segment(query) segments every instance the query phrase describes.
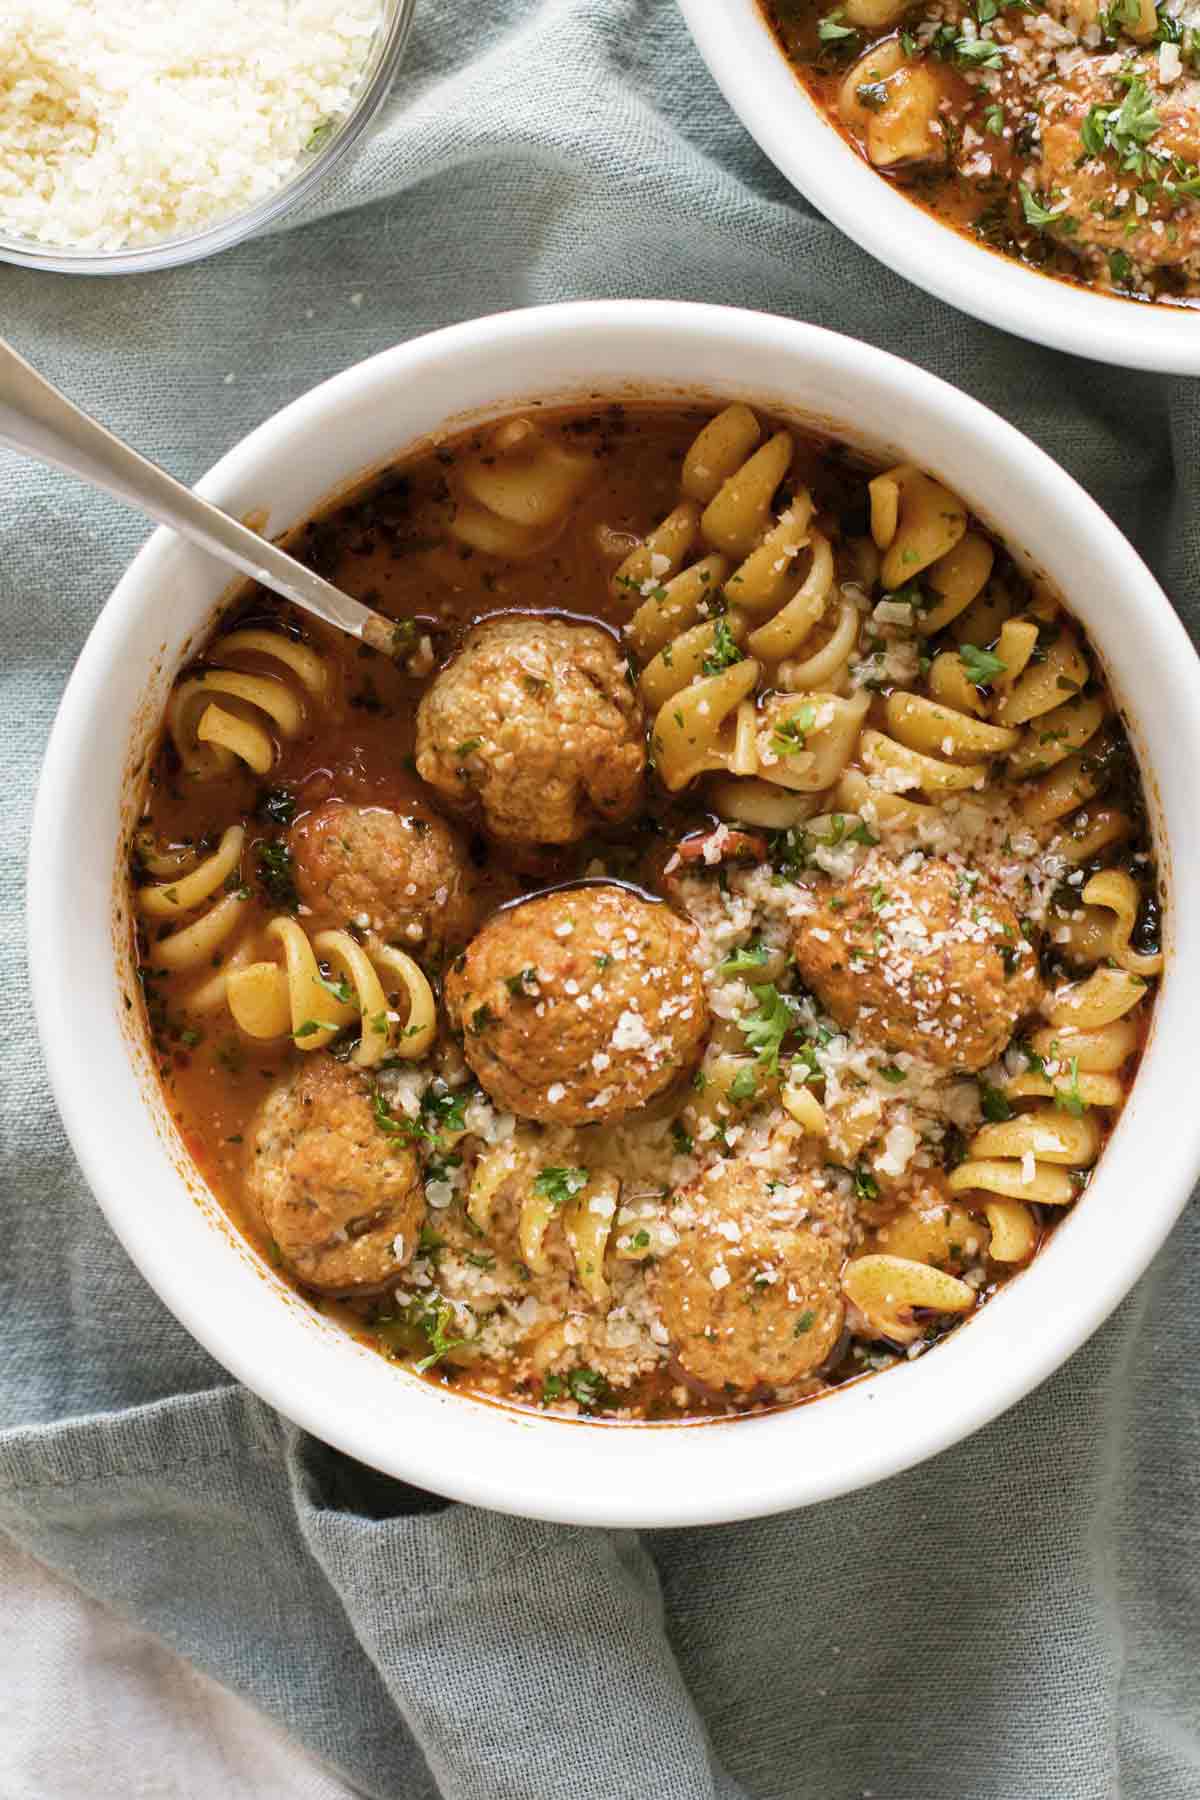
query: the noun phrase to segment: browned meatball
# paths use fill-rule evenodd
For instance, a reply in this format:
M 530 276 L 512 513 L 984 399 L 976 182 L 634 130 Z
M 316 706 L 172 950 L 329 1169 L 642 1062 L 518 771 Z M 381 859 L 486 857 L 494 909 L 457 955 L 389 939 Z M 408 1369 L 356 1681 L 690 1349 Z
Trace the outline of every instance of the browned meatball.
M 518 845 L 549 845 L 576 842 L 599 822 L 619 822 L 635 812 L 641 800 L 646 748 L 637 701 L 616 644 L 599 628 L 550 619 L 509 616 L 487 620 L 471 632 L 460 651 L 426 691 L 418 711 L 416 753 L 420 776 L 457 806 L 479 806 L 485 829 L 498 840 Z
M 360 806 L 332 799 L 293 827 L 290 837 L 297 890 L 303 904 L 312 910 L 314 927 L 356 925 L 408 950 L 440 950 L 446 943 L 456 948 L 467 940 L 479 917 L 473 872 L 457 833 L 432 811 L 415 803 L 401 814 L 381 806 Z
M 686 1374 L 707 1389 L 745 1394 L 788 1386 L 812 1374 L 829 1358 L 842 1333 L 845 1311 L 839 1280 L 847 1242 L 842 1205 L 819 1170 L 799 1175 L 785 1185 L 745 1162 L 729 1161 L 679 1194 L 673 1216 L 681 1241 L 660 1265 L 655 1292 L 677 1361 Z
M 445 998 L 451 1022 L 463 1032 L 466 1058 L 495 1104 L 532 1120 L 580 1124 L 614 1120 L 641 1106 L 696 1060 L 708 1026 L 708 1012 L 695 959 L 699 940 L 694 927 L 662 904 L 653 904 L 618 884 L 597 882 L 534 899 L 494 915 L 447 977 Z
M 793 950 L 803 978 L 838 1024 L 855 1027 L 873 1043 L 910 1052 L 940 1067 L 978 1070 L 994 1060 L 1006 1046 L 1019 1019 L 1036 1008 L 1041 992 L 1036 956 L 1010 906 L 978 879 L 940 859 L 929 859 L 908 873 L 878 857 L 797 924 Z
M 378 1129 L 363 1079 L 319 1051 L 306 1058 L 298 1071 L 270 1089 L 246 1134 L 246 1189 L 286 1266 L 305 1285 L 331 1294 L 377 1289 L 396 1276 L 413 1255 L 425 1213 L 424 1193 L 414 1151 Z
M 1157 80 L 1158 56 L 1121 62 L 1106 53 L 1080 59 L 1064 80 L 1047 84 L 1042 99 L 1041 161 L 1038 176 L 1042 200 L 1062 221 L 1049 227 L 1068 247 L 1123 253 L 1135 262 L 1159 266 L 1182 262 L 1200 250 L 1200 206 L 1190 199 L 1174 199 L 1163 189 L 1151 194 L 1149 206 L 1141 195 L 1144 182 L 1121 166 L 1122 158 L 1114 149 L 1090 155 L 1080 136 L 1093 105 L 1109 111 L 1122 108 L 1129 92 L 1128 73 L 1133 67 L 1148 89 L 1146 103 L 1157 121 L 1145 147 L 1155 154 L 1195 162 L 1200 155 L 1200 83 L 1190 77 L 1162 87 Z

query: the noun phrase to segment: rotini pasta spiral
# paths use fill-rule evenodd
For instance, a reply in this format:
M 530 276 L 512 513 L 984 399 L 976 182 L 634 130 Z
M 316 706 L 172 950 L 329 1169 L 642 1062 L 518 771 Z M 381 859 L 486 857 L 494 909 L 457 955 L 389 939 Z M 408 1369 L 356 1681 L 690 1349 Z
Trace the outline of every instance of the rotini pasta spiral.
M 794 461 L 795 440 L 782 429 L 763 442 L 761 428 L 750 408 L 733 404 L 708 423 L 688 450 L 682 470 L 683 503 L 624 560 L 613 580 L 618 591 L 631 588 L 644 596 L 625 632 L 643 667 L 638 688 L 655 718 L 654 737 L 660 775 L 676 791 L 700 774 L 719 770 L 801 790 L 829 785 L 848 759 L 867 701 L 844 699 L 838 692 L 857 642 L 860 614 L 849 594 L 838 592 L 832 545 L 813 523 L 813 497 L 802 489 L 775 515 L 774 499 Z M 752 697 L 761 679 L 803 700 L 768 720 L 765 733 Z M 709 553 L 685 568 L 686 558 L 699 545 Z
M 213 650 L 222 662 L 203 666 L 183 678 L 174 688 L 167 709 L 167 727 L 186 774 L 193 780 L 214 780 L 228 775 L 239 760 L 260 776 L 269 772 L 276 759 L 275 735 L 287 741 L 299 735 L 312 711 L 328 701 L 329 675 L 327 662 L 305 643 L 270 629 L 238 629 L 219 639 Z M 263 672 L 262 663 L 276 664 L 282 674 Z
M 224 1001 L 226 973 L 234 963 L 224 948 L 242 923 L 248 891 L 239 878 L 246 828 L 233 824 L 224 832 L 216 849 L 198 861 L 193 851 L 169 859 L 152 850 L 148 859 L 143 851 L 143 863 L 155 874 L 174 860 L 179 871 L 167 879 L 137 889 L 137 908 L 148 925 L 152 923 L 166 934 L 154 937 L 148 962 L 155 971 L 176 975 L 215 969 L 185 995 L 183 1004 L 186 1011 L 203 1013 L 219 1007 Z M 166 932 L 167 921 L 184 919 L 189 912 L 198 915 Z
M 203 1015 L 227 1006 L 240 1030 L 255 1039 L 291 1038 L 299 1050 L 321 1049 L 356 1022 L 361 1024 L 362 1039 L 350 1058 L 357 1067 L 373 1067 L 389 1056 L 420 1057 L 429 1049 L 436 1031 L 436 1008 L 428 980 L 410 957 L 395 947 L 373 940 L 364 948 L 346 931 L 324 931 L 310 938 L 296 919 L 280 915 L 266 924 L 265 937 L 281 949 L 284 961 L 251 961 L 256 933 L 248 932 L 229 950 L 226 946 L 242 924 L 250 890 L 241 882 L 240 869 L 246 834 L 242 824 L 227 828 L 214 852 L 170 878 L 138 889 L 138 908 L 146 924 L 199 914 L 154 941 L 150 961 L 154 970 L 174 974 L 207 971 L 194 988 L 180 996 L 183 1012 Z
M 485 1150 L 474 1167 L 467 1195 L 467 1214 L 475 1228 L 485 1236 L 494 1229 L 496 1206 L 506 1189 L 515 1193 L 517 1246 L 522 1263 L 536 1275 L 545 1274 L 551 1267 L 553 1227 L 559 1225 L 578 1285 L 595 1308 L 607 1311 L 611 1296 L 607 1265 L 610 1255 L 631 1262 L 662 1254 L 676 1241 L 655 1200 L 639 1198 L 619 1210 L 622 1182 L 612 1171 L 572 1168 L 542 1169 L 545 1141 L 523 1134 Z M 555 1186 L 538 1176 L 558 1176 Z
M 365 947 L 344 930 L 326 930 L 309 937 L 297 920 L 281 915 L 268 923 L 265 936 L 279 946 L 284 960 L 247 963 L 228 972 L 225 985 L 228 1007 L 240 1029 L 254 1039 L 290 1038 L 300 1050 L 320 1050 L 353 1024 L 360 1024 L 361 1040 L 349 1059 L 357 1067 L 370 1068 L 391 1057 L 416 1059 L 428 1052 L 436 1032 L 436 1006 L 429 982 L 413 959 L 397 948 L 372 939 Z
M 1077 1197 L 1082 1179 L 1098 1158 L 1104 1135 L 1092 1109 L 1117 1108 L 1125 1097 L 1120 1072 L 1137 1048 L 1141 1035 L 1132 1015 L 1147 991 L 1141 977 L 1119 968 L 1099 967 L 1084 981 L 1058 989 L 1045 1009 L 1049 1023 L 1034 1034 L 1026 1052 L 1027 1070 L 1003 1083 L 1007 1100 L 1034 1103 L 1010 1117 L 986 1124 L 972 1137 L 966 1160 L 950 1173 L 950 1189 L 958 1195 L 988 1195 L 984 1208 L 993 1232 L 992 1256 L 997 1260 L 1020 1261 L 1036 1247 L 1037 1233 L 1029 1205 L 1066 1206 Z

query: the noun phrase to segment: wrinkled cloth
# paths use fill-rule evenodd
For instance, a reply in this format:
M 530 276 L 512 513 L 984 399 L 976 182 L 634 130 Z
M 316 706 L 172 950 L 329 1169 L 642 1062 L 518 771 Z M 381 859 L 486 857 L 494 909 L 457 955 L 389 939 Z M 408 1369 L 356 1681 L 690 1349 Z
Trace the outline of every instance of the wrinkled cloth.
M 3 1254 L 0 1258 L 0 1527 L 16 1545 L 271 1718 L 335 1780 L 377 1800 L 1002 1800 L 1179 1800 L 1200 1795 L 1200 1234 L 1193 1209 L 1115 1318 L 1055 1377 L 1001 1420 L 932 1462 L 864 1493 L 769 1521 L 641 1535 L 540 1525 L 451 1505 L 374 1475 L 298 1433 L 226 1377 L 162 1308 L 107 1230 L 66 1147 L 34 1042 L 21 925 L 22 873 L 36 773 L 59 693 L 92 619 L 147 531 L 140 520 L 57 476 L 0 455 L 0 760 L 7 778 L 0 827 Z M 254 425 L 328 374 L 427 329 L 489 311 L 575 297 L 650 295 L 740 304 L 823 323 L 913 359 L 997 408 L 1069 468 L 1133 538 L 1195 632 L 1200 523 L 1195 494 L 1200 397 L 1195 383 L 1103 368 L 1019 342 L 938 304 L 865 256 L 796 196 L 732 118 L 669 0 L 420 0 L 412 51 L 378 135 L 305 218 L 198 267 L 99 283 L 0 268 L 0 320 L 18 349 L 119 432 L 190 480 Z M 89 1770 L 92 1795 L 127 1791 L 101 1758 Z

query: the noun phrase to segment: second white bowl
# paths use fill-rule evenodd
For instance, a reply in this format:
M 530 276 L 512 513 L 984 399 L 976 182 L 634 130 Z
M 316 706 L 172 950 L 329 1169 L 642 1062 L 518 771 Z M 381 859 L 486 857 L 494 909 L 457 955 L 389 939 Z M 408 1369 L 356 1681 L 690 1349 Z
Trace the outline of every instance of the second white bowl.
M 987 248 L 933 217 L 861 158 L 819 110 L 794 74 L 755 0 L 678 0 L 692 35 L 712 74 L 745 127 L 793 185 L 868 253 L 918 286 L 987 323 L 1060 350 L 1122 366 L 1200 375 L 1200 310 L 1141 304 L 1078 287 L 1027 267 Z

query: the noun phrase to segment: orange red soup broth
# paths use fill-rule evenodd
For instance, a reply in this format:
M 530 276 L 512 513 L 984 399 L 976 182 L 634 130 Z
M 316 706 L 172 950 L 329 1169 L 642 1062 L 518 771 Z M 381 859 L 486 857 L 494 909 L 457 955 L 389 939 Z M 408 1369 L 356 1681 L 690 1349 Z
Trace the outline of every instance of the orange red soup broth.
M 130 855 L 144 1001 L 166 1096 L 187 1147 L 236 1226 L 319 1308 L 428 1379 L 510 1401 L 623 1419 L 684 1417 L 796 1402 L 930 1348 L 1026 1264 L 1086 1184 L 1131 1085 L 1161 963 L 1156 880 L 1137 770 L 1098 663 L 1058 598 L 1025 577 L 950 490 L 909 464 L 885 470 L 740 406 L 534 414 L 476 431 L 406 463 L 296 536 L 300 555 L 397 622 L 392 659 L 329 633 L 256 591 L 237 601 L 173 691 Z
M 820 0 L 763 0 L 764 12 L 779 42 L 814 101 L 874 168 L 943 220 L 991 247 L 1050 273 L 1135 299 L 1193 304 L 1200 295 L 1200 118 L 1195 70 L 1200 41 L 1175 0 L 1115 0 L 1107 7 L 1094 0 L 936 0 L 927 6 L 895 0 L 850 0 L 833 7 Z

